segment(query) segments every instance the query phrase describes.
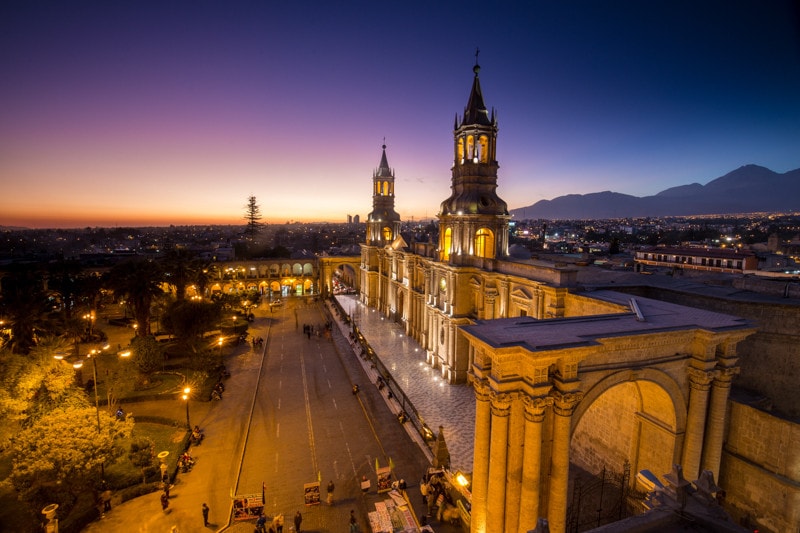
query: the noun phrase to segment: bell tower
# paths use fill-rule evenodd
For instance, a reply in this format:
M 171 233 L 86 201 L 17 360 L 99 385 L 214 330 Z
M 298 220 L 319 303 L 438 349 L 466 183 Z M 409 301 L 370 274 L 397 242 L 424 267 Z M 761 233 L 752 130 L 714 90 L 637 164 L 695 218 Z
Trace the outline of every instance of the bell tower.
M 395 182 L 394 171 L 388 167 L 386 152 L 386 145 L 382 144 L 382 155 L 379 167 L 373 173 L 373 209 L 367 217 L 367 230 L 366 243 L 371 246 L 385 246 L 391 244 L 400 234 L 401 225 L 400 216 L 394 209 L 395 192 L 394 188 Z
M 461 119 L 456 115 L 454 127 L 454 163 L 452 169 L 451 196 L 442 203 L 439 214 L 439 261 L 460 264 L 467 258 L 500 258 L 508 255 L 508 230 L 510 217 L 506 203 L 496 194 L 498 164 L 496 158 L 496 141 L 498 130 L 494 109 L 490 116 L 485 106 L 479 80 L 480 67 L 477 62 L 476 50 L 476 63 L 473 68 L 474 78 L 470 96 Z

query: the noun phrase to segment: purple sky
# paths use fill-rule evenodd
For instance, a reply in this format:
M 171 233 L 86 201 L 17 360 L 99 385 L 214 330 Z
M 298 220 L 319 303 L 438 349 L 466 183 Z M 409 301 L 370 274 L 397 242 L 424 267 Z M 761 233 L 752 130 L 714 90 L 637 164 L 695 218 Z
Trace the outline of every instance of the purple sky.
M 396 208 L 404 220 L 434 217 L 449 192 L 453 122 L 467 102 L 477 46 L 485 101 L 498 112 L 499 195 L 514 209 L 565 194 L 610 190 L 644 197 L 675 185 L 709 181 L 750 162 L 783 172 L 800 167 L 800 15 L 795 1 L 665 1 L 485 2 L 161 1 L 68 1 L 6 0 L 0 4 L 0 225 L 43 227 L 242 223 L 248 195 L 255 195 L 266 221 L 345 221 L 347 214 L 365 216 L 371 209 L 371 177 L 385 136 L 389 163 L 396 171 Z

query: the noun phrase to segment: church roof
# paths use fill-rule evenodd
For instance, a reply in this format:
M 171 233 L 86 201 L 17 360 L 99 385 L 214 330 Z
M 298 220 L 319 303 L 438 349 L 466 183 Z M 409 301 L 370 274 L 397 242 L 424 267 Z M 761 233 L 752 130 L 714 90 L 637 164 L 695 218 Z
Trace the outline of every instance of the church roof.
M 479 80 L 479 76 L 480 66 L 476 64 L 473 68 L 474 75 L 475 74 L 471 91 L 467 105 L 465 108 L 463 120 L 461 125 L 479 124 L 488 126 L 492 126 L 492 121 L 489 117 L 483 98 Z
M 619 313 L 539 320 L 529 317 L 504 318 L 489 320 L 479 320 L 473 325 L 461 327 L 463 331 L 498 349 L 521 346 L 531 352 L 535 352 L 595 345 L 603 338 L 629 336 L 702 329 L 707 331 L 716 332 L 750 329 L 754 326 L 745 319 L 733 316 L 640 297 L 635 297 L 642 318 L 632 311 Z M 631 296 L 613 291 L 599 290 L 591 293 L 594 298 L 623 306 L 630 305 Z
M 385 177 L 392 177 L 391 169 L 388 164 L 386 153 L 386 147 L 385 143 L 382 147 L 382 155 L 379 167 L 376 173 L 376 176 Z

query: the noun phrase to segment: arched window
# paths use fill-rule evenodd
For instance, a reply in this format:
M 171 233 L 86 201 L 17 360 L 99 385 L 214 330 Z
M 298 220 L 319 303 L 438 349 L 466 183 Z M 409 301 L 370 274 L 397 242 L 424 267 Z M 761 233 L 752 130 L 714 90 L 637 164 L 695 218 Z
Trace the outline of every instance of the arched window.
M 482 228 L 477 231 L 475 238 L 475 254 L 477 257 L 492 258 L 494 257 L 494 239 L 491 230 L 486 228 Z
M 389 185 L 388 181 L 384 181 L 383 184 L 383 189 L 382 194 L 383 196 L 387 196 L 389 193 Z
M 475 146 L 474 145 L 474 137 L 470 135 L 470 136 L 467 137 L 467 154 L 466 152 L 467 157 L 471 162 L 475 156 L 474 155 Z
M 464 161 L 465 154 L 464 153 L 464 139 L 460 137 L 457 142 L 457 158 L 459 163 L 463 163 Z
M 393 232 L 391 227 L 387 226 L 383 227 L 383 240 L 389 242 L 393 241 Z
M 443 243 L 442 258 L 443 261 L 448 261 L 450 254 L 450 249 L 452 245 L 452 228 L 447 228 L 444 233 Z
M 479 138 L 479 146 L 480 148 L 479 159 L 481 163 L 488 163 L 488 151 L 489 153 L 488 144 L 488 137 L 484 135 Z

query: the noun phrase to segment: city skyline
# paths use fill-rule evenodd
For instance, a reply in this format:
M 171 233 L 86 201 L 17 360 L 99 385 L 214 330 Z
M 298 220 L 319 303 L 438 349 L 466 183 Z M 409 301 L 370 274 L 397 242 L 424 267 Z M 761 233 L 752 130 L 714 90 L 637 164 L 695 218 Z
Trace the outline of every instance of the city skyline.
M 759 164 L 781 173 L 800 167 L 800 19 L 794 2 L 705 2 L 700 8 L 691 3 L 583 2 L 562 6 L 534 2 L 524 7 L 468 2 L 381 4 L 354 2 L 339 6 L 315 2 L 277 6 L 256 2 L 62 3 L 6 2 L 0 8 L 0 182 L 0 226 L 54 227 L 243 224 L 247 197 L 255 195 L 266 223 L 336 221 L 371 211 L 371 172 L 378 166 L 383 142 L 396 176 L 396 208 L 403 220 L 433 218 L 449 193 L 453 122 L 468 100 L 476 49 L 485 101 L 498 115 L 498 194 L 514 209 L 559 196 L 607 190 L 641 196 L 693 182 L 706 183 L 744 164 Z

